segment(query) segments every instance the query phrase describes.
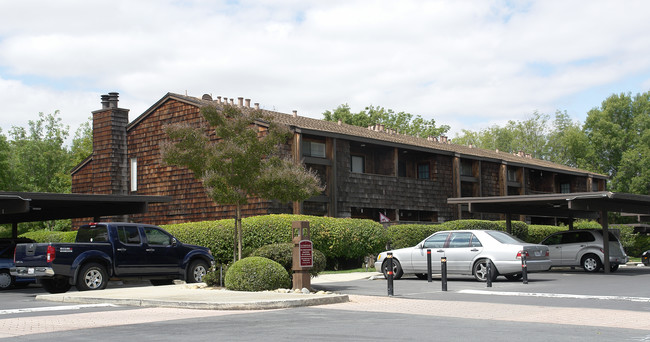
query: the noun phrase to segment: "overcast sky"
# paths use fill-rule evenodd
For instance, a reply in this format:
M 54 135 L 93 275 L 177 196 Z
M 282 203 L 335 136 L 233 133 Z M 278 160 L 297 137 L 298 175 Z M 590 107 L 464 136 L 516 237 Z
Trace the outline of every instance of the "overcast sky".
M 12 125 L 27 127 L 27 120 L 37 120 L 39 112 L 50 113 L 60 109 L 64 123 L 70 126 L 71 133 L 96 110 L 101 108 L 100 95 L 113 91 L 120 92 L 120 107 L 130 109 L 131 121 L 169 92 L 199 97 L 206 93 L 230 98 L 245 97 L 267 109 L 319 118 L 323 112 L 347 103 L 355 113 L 370 104 L 418 115 L 452 127 L 451 136 L 463 129 L 478 130 L 510 120 L 524 120 L 536 111 L 553 115 L 556 110 L 567 111 L 573 119 L 583 122 L 587 112 L 613 93 L 640 93 L 650 91 L 650 1 L 483 1 L 369 1 L 355 0 L 333 1 L 277 0 L 272 1 L 66 0 L 0 0 L 0 126 L 5 135 Z

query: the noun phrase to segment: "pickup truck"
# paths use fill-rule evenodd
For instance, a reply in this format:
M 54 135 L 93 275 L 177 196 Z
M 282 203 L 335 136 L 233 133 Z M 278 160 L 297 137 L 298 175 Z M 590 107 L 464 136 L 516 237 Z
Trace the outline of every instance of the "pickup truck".
M 74 285 L 80 291 L 105 289 L 110 278 L 126 279 L 130 278 L 149 279 L 153 285 L 171 284 L 174 279 L 181 279 L 189 283 L 200 282 L 209 269 L 215 263 L 209 248 L 184 244 L 161 228 L 151 225 L 132 223 L 109 222 L 107 223 L 92 223 L 79 227 L 75 243 L 37 243 L 17 244 L 14 253 L 15 267 L 11 268 L 11 275 L 15 277 L 33 277 L 50 293 L 62 293 L 67 291 Z

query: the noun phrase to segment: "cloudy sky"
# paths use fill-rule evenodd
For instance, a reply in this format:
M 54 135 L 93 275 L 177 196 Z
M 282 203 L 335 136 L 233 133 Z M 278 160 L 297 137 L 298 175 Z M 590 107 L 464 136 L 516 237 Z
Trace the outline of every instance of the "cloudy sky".
M 101 1 L 73 0 L 0 1 L 0 126 L 4 134 L 13 126 L 27 126 L 27 120 L 37 119 L 39 112 L 50 113 L 60 109 L 62 119 L 73 131 L 100 106 L 100 95 L 114 91 L 120 92 L 120 107 L 129 108 L 131 121 L 168 92 L 200 96 L 206 93 L 216 96 L 250 98 L 264 108 L 287 113 L 297 109 L 299 114 L 321 119 L 323 112 L 346 103 L 356 112 L 370 104 L 421 115 L 452 127 L 451 136 L 463 129 L 479 130 L 491 125 L 529 118 L 534 111 L 550 114 L 566 110 L 575 120 L 584 121 L 587 112 L 613 93 L 637 93 L 650 91 L 649 1 L 525 1 L 451 0 L 447 1 L 289 0 L 260 1 L 164 0 L 123 0 Z

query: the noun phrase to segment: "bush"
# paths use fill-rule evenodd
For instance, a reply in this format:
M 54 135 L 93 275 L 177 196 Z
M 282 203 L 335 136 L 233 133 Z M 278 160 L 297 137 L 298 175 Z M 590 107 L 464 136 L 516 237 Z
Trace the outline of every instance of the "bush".
M 209 270 L 203 278 L 203 282 L 205 282 L 207 286 L 215 287 L 220 286 L 222 286 L 224 280 L 220 279 L 221 274 L 220 265 L 217 265 L 215 269 L 213 269 Z M 224 275 L 227 271 L 227 265 L 222 265 L 223 269 L 223 273 Z
M 38 231 L 34 231 L 23 233 L 18 237 L 28 238 L 33 240 L 39 243 L 47 243 L 52 242 L 59 243 L 57 242 L 66 243 L 71 243 L 75 242 L 77 233 L 76 231 L 65 231 L 67 232 L 44 230 L 40 230 Z
M 289 275 L 282 265 L 272 260 L 261 257 L 249 257 L 240 260 L 234 263 L 228 268 L 225 278 L 225 285 L 227 289 L 237 291 L 256 291 L 273 290 L 279 288 L 289 288 L 291 285 Z
M 388 239 L 390 242 L 390 249 L 396 249 L 414 246 L 432 234 L 443 229 L 441 225 L 417 224 L 401 224 L 389 226 L 387 231 Z
M 255 256 L 267 258 L 277 262 L 285 268 L 290 275 L 292 275 L 292 265 L 293 243 L 278 243 L 276 244 L 272 244 L 261 247 L 252 252 L 251 256 Z M 312 277 L 316 276 L 326 268 L 326 258 L 323 253 L 316 249 L 313 249 L 313 267 L 309 271 Z
M 567 228 L 563 227 L 548 225 L 528 225 L 528 232 L 529 238 L 525 241 L 532 243 L 539 243 L 546 237 L 554 233 L 561 231 L 567 230 Z

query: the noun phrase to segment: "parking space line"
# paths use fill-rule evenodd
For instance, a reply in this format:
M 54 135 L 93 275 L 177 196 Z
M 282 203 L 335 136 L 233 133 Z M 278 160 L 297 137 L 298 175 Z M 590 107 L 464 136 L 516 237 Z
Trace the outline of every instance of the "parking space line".
M 86 308 L 111 307 L 116 307 L 116 305 L 105 303 L 99 304 L 74 305 L 58 306 L 43 307 L 29 308 L 13 309 L 5 310 L 0 310 L 0 315 L 9 314 L 27 313 L 42 312 L 57 311 L 78 310 Z
M 493 295 L 500 296 L 511 296 L 532 297 L 555 298 L 584 299 L 607 300 L 629 301 L 634 302 L 650 302 L 650 298 L 646 297 L 617 296 L 608 296 L 586 295 L 563 294 L 547 293 L 514 292 L 493 291 L 479 290 L 461 290 L 457 293 L 468 294 Z

